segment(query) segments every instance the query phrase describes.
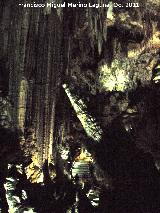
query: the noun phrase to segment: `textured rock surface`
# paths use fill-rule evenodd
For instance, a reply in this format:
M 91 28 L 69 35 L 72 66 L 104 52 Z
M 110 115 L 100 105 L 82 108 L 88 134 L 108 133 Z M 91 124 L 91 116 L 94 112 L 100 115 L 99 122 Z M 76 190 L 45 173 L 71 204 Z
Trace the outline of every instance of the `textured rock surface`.
M 154 161 L 159 169 L 160 162 L 160 137 L 159 133 L 160 119 L 159 105 L 160 101 L 159 92 L 160 34 L 160 5 L 158 0 L 153 1 L 147 0 L 143 3 L 139 0 L 139 7 L 125 8 L 114 7 L 111 3 L 110 8 L 60 8 L 56 9 L 36 8 L 22 8 L 14 0 L 1 1 L 0 10 L 0 138 L 0 158 L 3 162 L 0 171 L 0 177 L 2 177 L 1 194 L 3 204 L 7 207 L 5 196 L 4 185 L 7 174 L 7 164 L 21 164 L 25 173 L 31 182 L 42 182 L 45 186 L 28 183 L 29 200 L 27 204 L 36 207 L 40 213 L 40 203 L 46 195 L 48 204 L 42 213 L 50 213 L 53 204 L 59 210 L 61 200 L 64 205 L 63 213 L 76 207 L 80 213 L 85 211 L 134 213 L 141 212 L 155 213 L 159 211 L 160 201 L 156 199 L 159 195 L 159 185 L 160 177 L 154 165 Z M 72 164 L 79 156 L 82 144 L 90 151 L 94 159 L 94 164 L 92 174 L 93 178 L 92 183 L 100 191 L 99 200 L 99 207 L 94 208 L 86 196 L 88 192 L 90 182 L 86 183 L 82 192 L 79 186 L 73 187 L 71 183 L 65 187 L 67 181 L 64 173 L 69 176 Z M 101 131 L 102 138 L 96 144 L 95 126 Z M 63 87 L 65 83 L 71 91 L 70 101 Z M 78 202 L 70 192 L 73 188 L 78 191 Z M 38 193 L 43 193 L 34 203 L 33 201 Z M 89 127 L 90 134 L 86 135 L 84 128 Z M 68 193 L 70 198 L 65 204 L 66 193 Z M 51 185 L 54 189 L 46 194 Z M 98 4 L 108 2 L 98 0 Z M 75 105 L 83 110 L 77 111 Z M 30 186 L 34 186 L 35 192 L 31 190 Z M 112 3 L 124 3 L 119 0 Z M 86 203 L 86 210 L 81 204 Z M 50 180 L 54 178 L 55 184 Z M 77 184 L 78 180 L 73 180 Z M 62 183 L 62 188 L 58 187 Z M 50 195 L 54 193 L 54 198 Z

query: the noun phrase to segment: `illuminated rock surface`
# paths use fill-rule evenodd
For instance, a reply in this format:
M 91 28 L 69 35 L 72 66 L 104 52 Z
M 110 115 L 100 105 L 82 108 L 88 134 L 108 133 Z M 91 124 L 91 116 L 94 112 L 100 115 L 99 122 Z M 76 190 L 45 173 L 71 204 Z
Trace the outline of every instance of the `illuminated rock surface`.
M 0 201 L 2 212 L 14 212 L 61 213 L 65 212 L 132 213 L 158 213 L 160 208 L 160 177 L 155 165 L 159 168 L 160 162 L 160 88 L 159 84 L 160 44 L 160 4 L 158 0 L 139 1 L 139 7 L 125 8 L 113 7 L 114 3 L 124 3 L 124 1 L 111 1 L 109 8 L 64 8 L 24 8 L 11 0 L 1 1 L 0 10 L 0 138 Z M 8 176 L 9 170 L 8 165 L 12 165 L 17 171 L 15 176 Z M 83 147 L 91 153 L 91 157 L 84 157 Z M 91 177 L 79 180 L 85 174 Z M 107 1 L 97 0 L 99 4 Z M 17 165 L 22 165 L 20 170 Z M 71 172 L 75 173 L 73 178 Z M 50 4 L 50 1 L 43 1 Z

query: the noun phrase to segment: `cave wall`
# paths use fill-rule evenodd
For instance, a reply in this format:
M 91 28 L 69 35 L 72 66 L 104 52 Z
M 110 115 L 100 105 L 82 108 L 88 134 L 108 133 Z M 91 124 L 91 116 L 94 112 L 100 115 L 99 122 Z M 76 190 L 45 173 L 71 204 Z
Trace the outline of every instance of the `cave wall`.
M 159 165 L 160 154 L 159 150 L 159 124 L 160 118 L 158 106 L 159 100 L 159 81 L 153 78 L 159 79 L 155 72 L 159 63 L 159 47 L 160 43 L 159 34 L 159 12 L 158 1 L 146 1 L 144 5 L 139 8 L 118 8 L 111 5 L 109 9 L 103 8 L 99 9 L 91 8 L 71 8 L 46 10 L 38 8 L 24 8 L 17 6 L 13 0 L 2 2 L 0 21 L 1 25 L 0 38 L 1 49 L 0 54 L 0 70 L 1 112 L 1 124 L 4 128 L 17 129 L 21 130 L 20 144 L 25 156 L 29 156 L 33 162 L 25 169 L 27 176 L 33 182 L 37 182 L 39 176 L 41 182 L 42 166 L 46 162 L 59 164 L 57 170 L 61 170 L 59 174 L 63 175 L 66 163 L 62 155 L 65 150 L 69 156 L 69 147 L 71 142 L 77 152 L 82 143 L 90 150 L 102 174 L 96 181 L 100 184 L 101 189 L 109 187 L 116 195 L 120 196 L 124 180 L 131 185 L 131 189 L 127 183 L 124 187 L 125 197 L 138 185 L 141 190 L 140 195 L 146 194 L 143 190 L 147 185 L 147 181 L 153 181 L 150 186 L 154 191 L 153 183 L 159 187 L 157 171 L 154 166 L 154 161 Z M 98 127 L 104 134 L 107 130 L 109 135 L 104 135 L 100 145 L 93 142 L 96 137 L 91 134 L 93 139 L 86 145 L 85 140 L 92 139 L 82 129 L 88 126 L 84 123 L 92 120 L 88 125 L 92 129 L 92 122 L 96 123 L 93 127 Z M 79 121 L 72 105 L 65 92 L 65 83 L 73 94 L 75 104 L 83 103 L 85 110 L 83 122 Z M 146 169 L 142 176 L 147 178 L 145 184 L 141 184 L 140 171 L 142 167 Z M 152 153 L 155 161 L 143 153 Z M 155 179 L 149 178 L 151 170 Z M 135 190 L 133 201 L 139 192 Z M 3 148 L 2 159 L 7 148 Z M 149 162 L 149 170 L 145 166 Z M 7 162 L 11 161 L 8 154 Z M 104 163 L 102 156 L 106 156 Z M 126 165 L 126 161 L 132 163 Z M 147 190 L 146 196 L 150 196 Z M 136 167 L 141 162 L 140 167 Z M 134 171 L 138 171 L 135 176 Z M 116 212 L 116 208 L 111 211 Z M 114 153 L 115 149 L 118 154 Z
M 50 162 L 52 158 L 52 148 L 53 138 L 54 120 L 55 108 L 57 95 L 59 94 L 59 88 L 61 80 L 61 76 L 63 67 L 63 55 L 62 38 L 63 34 L 62 30 L 63 26 L 58 15 L 56 10 L 48 11 L 38 8 L 23 8 L 13 1 L 2 2 L 1 13 L 1 33 L 0 38 L 1 48 L 0 52 L 1 66 L 1 77 L 2 92 L 8 97 L 10 105 L 10 115 L 11 117 L 10 128 L 16 128 L 22 130 L 21 144 L 26 156 L 32 156 L 36 153 L 36 161 L 40 168 L 46 159 L 49 159 Z M 8 84 L 3 82 L 7 81 L 8 76 Z
M 70 112 L 65 114 L 65 107 L 68 103 L 63 93 L 60 89 L 62 80 L 76 88 L 77 95 L 83 97 L 92 116 L 96 114 L 96 118 L 103 128 L 109 125 L 115 119 L 120 116 L 125 126 L 131 126 L 134 122 L 135 115 L 138 110 L 139 103 L 130 104 L 131 100 L 128 97 L 128 92 L 136 89 L 140 84 L 144 87 L 150 85 L 153 75 L 153 70 L 158 62 L 159 57 L 158 53 L 159 41 L 158 37 L 159 33 L 159 19 L 157 1 L 152 2 L 148 1 L 142 6 L 139 1 L 140 8 L 118 8 L 111 5 L 109 9 L 105 8 L 98 9 L 92 8 L 75 8 L 55 9 L 49 10 L 38 8 L 26 8 L 20 7 L 12 1 L 2 2 L 1 12 L 1 32 L 0 41 L 2 47 L 0 51 L 1 69 L 1 78 L 3 82 L 2 93 L 8 96 L 11 104 L 10 110 L 11 121 L 9 126 L 21 129 L 24 135 L 21 139 L 23 148 L 27 145 L 25 153 L 29 155 L 38 151 L 38 162 L 44 162 L 45 158 L 51 161 L 52 155 L 52 145 L 54 138 L 55 111 L 57 96 L 59 93 L 65 103 L 60 107 L 56 117 L 56 129 L 58 129 L 55 138 L 59 137 L 62 142 L 64 139 L 64 129 L 70 125 Z M 30 142 L 35 148 L 31 152 L 28 143 Z M 71 129 L 67 128 L 65 135 L 70 134 Z M 93 107 L 96 99 L 98 107 Z M 60 115 L 63 110 L 64 116 Z M 100 101 L 99 95 L 102 97 Z

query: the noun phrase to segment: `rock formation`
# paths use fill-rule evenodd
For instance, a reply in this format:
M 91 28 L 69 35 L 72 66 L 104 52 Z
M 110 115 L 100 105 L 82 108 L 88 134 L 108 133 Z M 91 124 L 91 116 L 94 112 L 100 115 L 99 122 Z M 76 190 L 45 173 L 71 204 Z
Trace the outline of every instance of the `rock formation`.
M 54 2 L 42 0 L 42 3 L 22 0 L 19 4 L 13 0 L 1 1 L 0 8 L 0 108 L 0 157 L 1 161 L 0 170 L 0 207 L 2 212 L 22 212 L 26 211 L 42 213 L 62 212 L 137 213 L 158 213 L 160 209 L 160 177 L 159 173 L 160 161 L 160 113 L 159 108 L 160 98 L 159 94 L 160 66 L 160 4 L 158 0 L 134 1 L 125 2 L 120 0 L 107 2 L 102 0 L 94 1 L 91 8 L 91 1 L 66 1 Z M 87 159 L 86 153 L 90 153 L 91 159 L 89 164 L 90 178 L 79 176 L 73 177 L 72 172 L 75 162 Z M 94 200 L 98 199 L 98 204 L 93 206 L 92 193 Z M 82 152 L 85 148 L 89 152 Z

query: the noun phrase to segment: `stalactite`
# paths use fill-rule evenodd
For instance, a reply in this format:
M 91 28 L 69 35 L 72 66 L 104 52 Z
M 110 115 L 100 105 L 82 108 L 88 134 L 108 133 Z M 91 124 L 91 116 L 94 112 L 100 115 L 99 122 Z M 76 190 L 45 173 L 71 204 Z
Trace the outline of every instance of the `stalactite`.
M 22 79 L 20 83 L 18 103 L 18 127 L 24 132 L 25 123 L 26 111 L 27 99 L 28 87 L 28 83 L 25 78 L 23 79 Z
M 82 100 L 79 100 L 75 97 L 77 96 L 73 96 L 69 88 L 64 84 L 63 86 L 67 95 L 70 100 L 73 107 L 77 114 L 77 116 L 81 122 L 88 136 L 92 138 L 94 140 L 98 142 L 101 140 L 102 131 L 100 127 L 91 116 L 89 116 L 85 110 L 86 110 L 86 107 Z
M 5 4 L 2 17 L 2 25 L 1 29 L 5 30 L 5 34 L 2 35 L 3 39 L 3 50 L 1 50 L 1 55 L 7 54 L 7 59 L 6 66 L 10 73 L 9 82 L 9 97 L 14 105 L 11 112 L 12 119 L 12 123 L 23 131 L 26 138 L 21 139 L 21 145 L 25 150 L 25 143 L 34 144 L 39 148 L 35 152 L 30 149 L 30 154 L 33 154 L 32 159 L 37 167 L 41 167 L 46 159 L 50 158 L 49 162 L 51 162 L 53 157 L 52 154 L 52 149 L 54 129 L 54 119 L 56 100 L 56 95 L 59 92 L 55 89 L 60 85 L 61 74 L 63 66 L 62 61 L 62 57 L 61 44 L 62 38 L 60 18 L 57 14 L 56 10 L 52 11 L 51 13 L 45 14 L 43 8 L 37 8 L 36 11 L 32 8 L 15 7 L 12 2 L 9 6 Z M 27 136 L 29 129 L 32 130 L 34 137 Z M 29 153 L 28 146 L 26 153 L 28 155 Z M 12 48 L 9 53 L 8 48 Z
M 113 2 L 106 8 L 67 8 L 47 8 L 24 8 L 15 6 L 15 1 L 11 0 L 3 3 L 0 16 L 1 29 L 0 36 L 0 64 L 5 73 L 9 73 L 9 89 L 6 80 L 5 92 L 0 91 L 0 95 L 5 95 L 9 92 L 9 97 L 1 98 L 0 103 L 3 108 L 0 113 L 0 123 L 3 128 L 7 128 L 11 126 L 21 129 L 20 145 L 26 160 L 22 159 L 24 165 L 31 163 L 24 169 L 28 178 L 32 182 L 44 182 L 42 168 L 44 163 L 49 164 L 50 173 L 54 178 L 57 172 L 62 178 L 64 173 L 68 175 L 68 171 L 65 167 L 69 158 L 69 140 L 77 145 L 81 134 L 83 126 L 87 134 L 83 140 L 89 137 L 89 142 L 93 141 L 93 147 L 97 150 L 92 150 L 99 165 L 104 170 L 103 179 L 107 179 L 106 170 L 113 178 L 114 192 L 116 197 L 121 186 L 131 181 L 132 192 L 135 188 L 134 181 L 137 175 L 144 171 L 146 163 L 151 162 L 150 158 L 143 156 L 139 152 L 128 139 L 133 129 L 132 117 L 140 118 L 138 114 L 138 106 L 141 111 L 145 110 L 138 101 L 137 106 L 130 107 L 129 93 L 135 90 L 137 95 L 133 99 L 137 99 L 139 88 L 149 86 L 155 88 L 159 86 L 159 75 L 158 66 L 159 54 L 158 50 L 160 42 L 158 25 L 155 20 L 159 21 L 158 10 L 155 12 L 158 0 L 152 1 L 148 0 L 144 7 L 127 9 L 113 8 Z M 158 143 L 159 134 L 155 138 L 157 128 L 153 128 L 153 134 L 146 139 L 147 132 L 151 131 L 150 126 L 159 122 L 157 116 L 154 122 L 150 119 L 142 119 L 146 123 L 145 130 L 138 131 L 144 143 L 153 140 Z M 4 156 L 9 147 L 12 151 L 12 146 L 7 146 L 3 137 L 2 150 L 2 162 L 4 157 L 8 160 L 19 161 L 19 152 Z M 154 153 L 158 156 L 157 145 L 152 143 L 152 147 L 144 145 L 148 151 Z M 109 136 L 103 139 L 101 126 L 107 129 Z M 103 189 L 108 186 L 102 178 L 97 178 Z M 144 197 L 141 193 L 142 184 L 137 184 L 140 188 L 135 197 Z M 137 165 L 144 160 L 144 165 L 138 170 Z M 83 97 L 82 93 L 85 94 L 86 105 L 79 97 Z M 103 0 L 98 0 L 97 4 L 109 3 Z M 81 153 L 77 160 L 82 160 L 84 153 Z M 144 176 L 147 183 L 144 188 L 150 184 L 150 178 L 146 180 Z M 65 94 L 61 86 L 65 82 L 71 86 L 63 85 Z M 135 172 L 134 176 L 130 170 L 131 166 Z M 6 126 L 4 124 L 4 119 L 8 119 Z M 97 120 L 90 115 L 97 115 Z M 90 113 L 86 110 L 89 104 Z M 117 124 L 112 126 L 116 119 Z M 96 121 L 102 122 L 100 126 Z M 0 79 L 0 85 L 4 81 Z M 114 155 L 115 149 L 118 155 Z M 59 196 L 55 195 L 55 201 Z M 53 2 L 49 0 L 45 3 Z M 71 107 L 69 101 L 71 102 L 73 109 Z M 153 171 L 155 167 L 149 169 Z M 74 87 L 73 91 L 70 86 Z

